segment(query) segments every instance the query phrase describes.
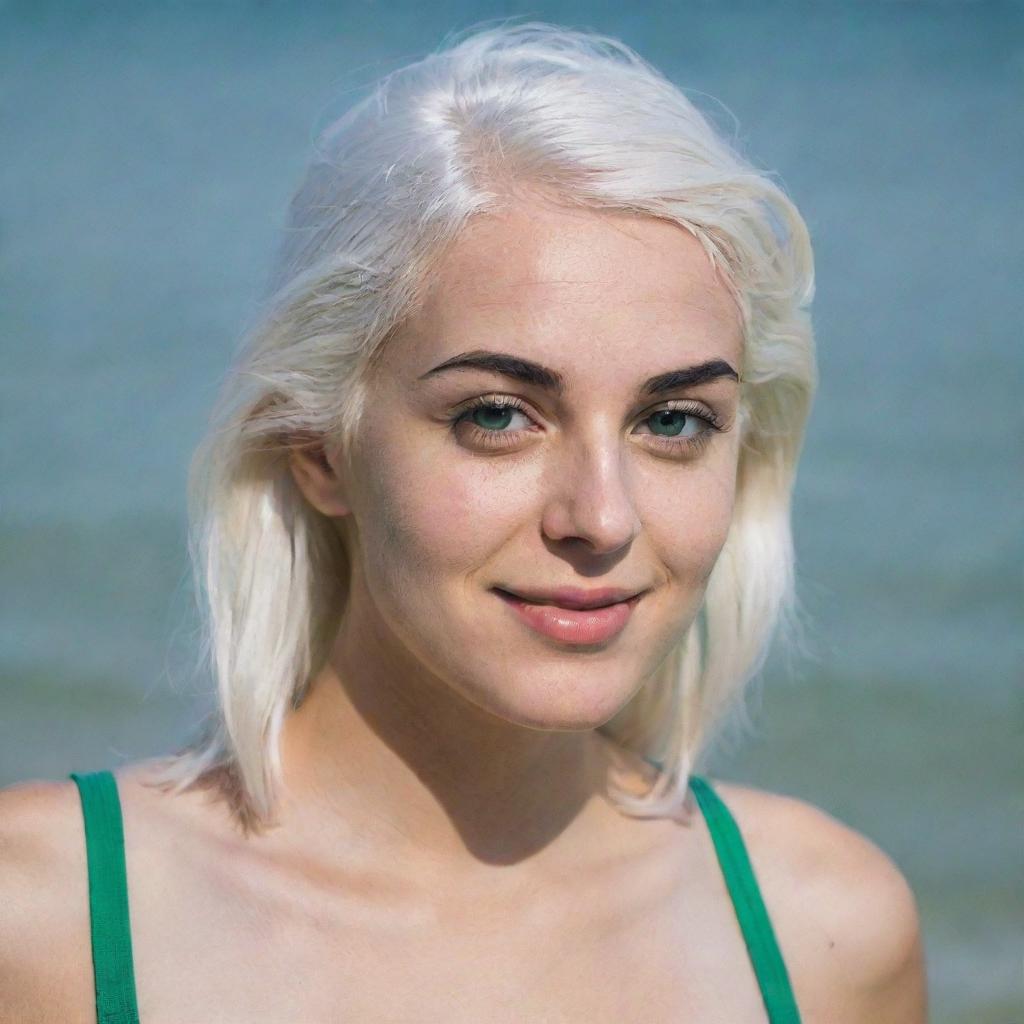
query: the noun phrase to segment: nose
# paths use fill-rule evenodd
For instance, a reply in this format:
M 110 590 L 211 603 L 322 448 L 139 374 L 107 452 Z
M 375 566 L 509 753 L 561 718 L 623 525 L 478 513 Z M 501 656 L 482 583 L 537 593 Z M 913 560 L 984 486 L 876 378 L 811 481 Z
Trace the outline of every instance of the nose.
M 542 526 L 545 536 L 553 540 L 580 539 L 598 554 L 607 554 L 615 551 L 632 541 L 640 531 L 640 521 L 630 480 L 628 461 L 616 436 L 566 445 L 564 458 L 551 467 L 552 494 L 544 509 Z

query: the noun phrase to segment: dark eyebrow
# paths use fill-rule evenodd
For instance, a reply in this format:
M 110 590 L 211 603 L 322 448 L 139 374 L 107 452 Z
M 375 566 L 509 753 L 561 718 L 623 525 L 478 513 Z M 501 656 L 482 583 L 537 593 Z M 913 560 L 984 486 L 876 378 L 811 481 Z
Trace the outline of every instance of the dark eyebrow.
M 508 354 L 474 350 L 450 358 L 420 376 L 421 380 L 447 370 L 475 369 L 493 372 L 562 396 L 566 388 L 565 378 L 557 372 L 532 361 Z M 715 359 L 661 374 L 647 380 L 640 389 L 640 396 L 654 396 L 665 392 L 699 385 L 723 377 L 739 381 L 739 375 L 729 363 L 721 359 Z

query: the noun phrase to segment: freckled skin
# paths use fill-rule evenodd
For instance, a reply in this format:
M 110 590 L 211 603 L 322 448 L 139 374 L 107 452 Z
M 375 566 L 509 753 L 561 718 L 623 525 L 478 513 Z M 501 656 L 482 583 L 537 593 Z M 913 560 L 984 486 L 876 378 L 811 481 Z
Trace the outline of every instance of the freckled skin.
M 732 513 L 739 428 L 720 433 L 696 456 L 667 456 L 650 448 L 636 422 L 681 393 L 637 400 L 636 387 L 654 374 L 718 356 L 740 371 L 742 333 L 737 308 L 697 240 L 673 223 L 627 215 L 570 212 L 537 202 L 474 221 L 444 257 L 424 305 L 393 340 L 379 367 L 362 427 L 350 500 L 366 559 L 359 565 L 379 628 L 394 634 L 434 676 L 482 708 L 522 726 L 592 729 L 611 717 L 657 668 L 699 607 L 706 581 L 724 542 Z M 525 630 L 487 589 L 495 584 L 652 587 L 623 633 L 601 650 L 570 650 Z M 523 432 L 523 442 L 494 452 L 449 429 L 440 414 L 470 397 L 494 393 L 515 395 L 528 403 L 527 415 L 515 410 L 508 430 Z M 529 386 L 480 371 L 457 371 L 418 383 L 417 376 L 454 354 L 477 348 L 514 353 L 557 369 L 568 382 L 560 400 Z M 735 421 L 738 384 L 720 379 L 687 392 Z

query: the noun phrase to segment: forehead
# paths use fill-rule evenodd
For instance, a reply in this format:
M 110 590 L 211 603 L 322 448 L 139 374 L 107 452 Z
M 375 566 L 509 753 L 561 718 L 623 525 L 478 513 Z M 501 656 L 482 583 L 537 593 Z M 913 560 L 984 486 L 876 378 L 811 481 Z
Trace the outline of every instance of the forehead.
M 606 368 L 625 370 L 643 361 L 637 373 L 664 360 L 724 358 L 738 368 L 742 353 L 742 319 L 728 288 L 698 241 L 688 230 L 666 220 L 616 211 L 569 210 L 546 202 L 519 201 L 500 213 L 480 215 L 473 219 L 434 267 L 422 305 L 408 325 L 419 363 L 469 347 L 493 348 L 499 337 L 504 349 L 561 366 L 571 374 L 598 356 Z

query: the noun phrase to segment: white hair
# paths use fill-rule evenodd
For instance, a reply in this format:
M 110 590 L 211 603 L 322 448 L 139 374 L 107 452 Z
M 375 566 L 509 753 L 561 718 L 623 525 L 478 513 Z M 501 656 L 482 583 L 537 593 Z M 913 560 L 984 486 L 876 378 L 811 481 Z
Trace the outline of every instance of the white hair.
M 168 759 L 159 779 L 179 790 L 217 775 L 233 782 L 236 811 L 254 828 L 272 822 L 281 769 L 279 743 L 282 724 L 326 659 L 348 593 L 349 555 L 332 522 L 305 502 L 288 470 L 287 449 L 299 439 L 330 439 L 346 457 L 363 410 L 364 382 L 375 356 L 420 300 L 436 259 L 473 216 L 495 209 L 514 189 L 539 189 L 574 207 L 626 211 L 671 220 L 694 234 L 725 279 L 743 316 L 744 350 L 740 398 L 740 448 L 733 519 L 698 613 L 659 670 L 599 732 L 660 766 L 656 784 L 642 796 L 612 793 L 624 814 L 671 817 L 681 808 L 693 766 L 715 726 L 762 667 L 778 627 L 798 627 L 789 501 L 817 375 L 808 307 L 814 292 L 813 256 L 806 225 L 782 189 L 740 157 L 682 91 L 625 44 L 607 36 L 530 21 L 484 27 L 387 76 L 318 137 L 306 176 L 294 196 L 269 298 L 237 354 L 190 470 L 190 550 L 204 613 L 203 663 L 210 662 L 218 686 L 218 708 L 201 735 Z

